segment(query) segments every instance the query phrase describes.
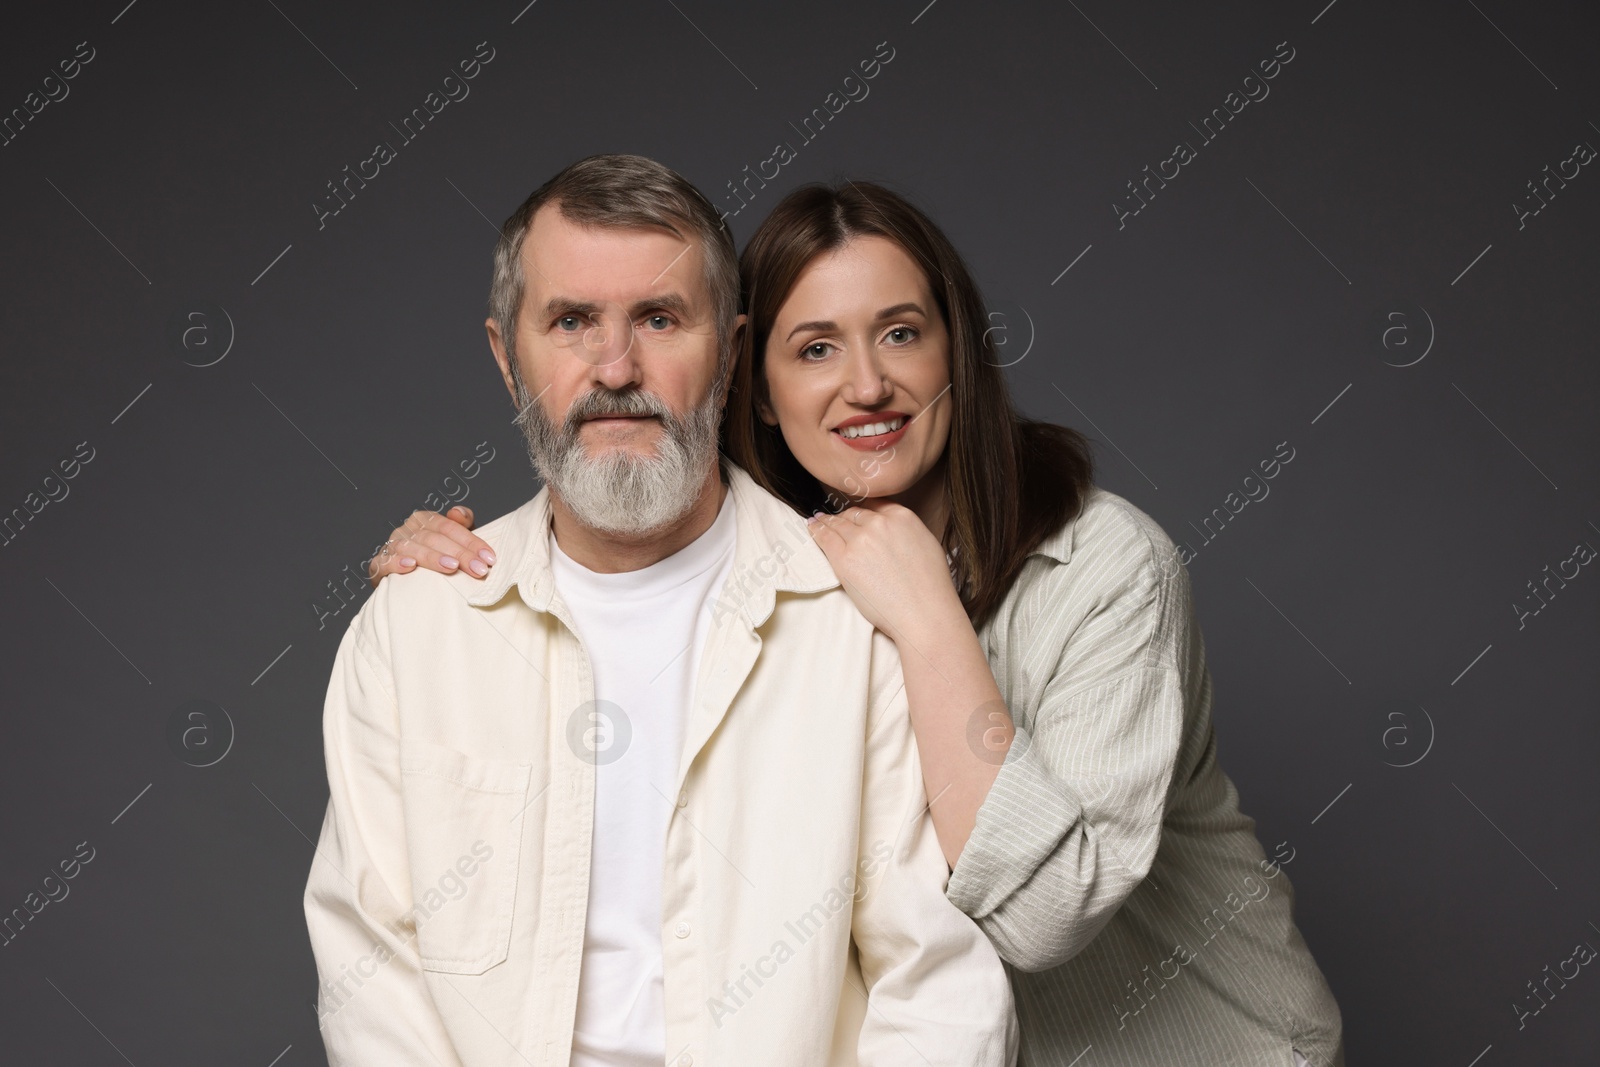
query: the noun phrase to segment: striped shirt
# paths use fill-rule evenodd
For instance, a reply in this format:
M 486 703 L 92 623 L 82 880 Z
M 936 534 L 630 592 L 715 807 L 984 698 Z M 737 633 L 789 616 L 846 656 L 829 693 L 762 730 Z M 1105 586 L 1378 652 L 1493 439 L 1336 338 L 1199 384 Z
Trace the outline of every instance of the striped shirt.
M 1008 967 L 1023 1037 L 1018 1067 L 1290 1066 L 1297 1048 L 1314 1067 L 1343 1067 L 1341 1016 L 1334 997 L 1293 920 L 1293 893 L 1279 858 L 1269 861 L 1218 759 L 1211 717 L 1212 687 L 1186 572 L 1169 537 L 1151 517 L 1115 493 L 1094 486 L 1079 515 L 1038 546 L 980 638 L 1016 727 L 1014 741 L 947 886 L 947 898 L 981 926 Z

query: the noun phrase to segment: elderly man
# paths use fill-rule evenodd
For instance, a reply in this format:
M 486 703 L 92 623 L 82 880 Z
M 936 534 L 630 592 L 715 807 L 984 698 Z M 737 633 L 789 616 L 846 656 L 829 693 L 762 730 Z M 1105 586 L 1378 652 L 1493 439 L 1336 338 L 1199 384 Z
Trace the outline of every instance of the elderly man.
M 677 174 L 641 157 L 597 156 L 572 165 L 535 192 L 507 222 L 496 256 L 487 334 L 545 486 L 530 502 L 479 531 L 500 555 L 486 581 L 428 573 L 382 585 L 352 621 L 338 652 L 323 717 L 330 799 L 304 900 L 322 986 L 318 1015 L 334 1064 L 812 1067 L 825 1064 L 1011 1064 L 1016 1027 L 1005 973 L 987 939 L 942 894 L 948 872 L 927 812 L 895 646 L 857 613 L 798 516 L 717 455 L 717 433 L 740 317 L 733 243 L 706 200 Z

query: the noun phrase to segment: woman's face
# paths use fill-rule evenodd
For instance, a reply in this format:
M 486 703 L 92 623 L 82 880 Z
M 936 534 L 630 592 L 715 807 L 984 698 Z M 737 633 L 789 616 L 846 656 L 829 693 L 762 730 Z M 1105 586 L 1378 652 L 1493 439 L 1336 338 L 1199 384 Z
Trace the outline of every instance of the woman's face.
M 847 499 L 898 497 L 914 487 L 939 464 L 949 437 L 951 403 L 939 402 L 950 387 L 950 344 L 948 332 L 923 271 L 897 243 L 878 236 L 861 236 L 811 261 L 777 314 L 765 348 L 765 375 L 769 399 L 758 406 L 762 421 L 778 427 L 795 458 L 822 483 Z

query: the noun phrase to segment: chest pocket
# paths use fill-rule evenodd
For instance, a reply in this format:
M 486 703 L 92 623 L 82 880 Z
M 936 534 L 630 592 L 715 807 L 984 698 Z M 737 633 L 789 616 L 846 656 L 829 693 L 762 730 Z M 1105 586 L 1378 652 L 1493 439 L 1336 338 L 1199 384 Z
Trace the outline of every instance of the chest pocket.
M 504 961 L 508 955 L 523 825 L 531 768 L 530 762 L 469 756 L 427 741 L 403 740 L 400 748 L 403 801 L 419 955 L 425 970 L 477 975 Z

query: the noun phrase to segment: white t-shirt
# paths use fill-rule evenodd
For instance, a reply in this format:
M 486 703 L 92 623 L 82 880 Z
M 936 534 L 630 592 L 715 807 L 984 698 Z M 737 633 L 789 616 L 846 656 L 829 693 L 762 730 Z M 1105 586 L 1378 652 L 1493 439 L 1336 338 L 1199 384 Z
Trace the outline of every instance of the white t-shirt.
M 676 778 L 697 669 L 714 604 L 734 559 L 735 521 L 732 493 L 727 494 L 711 527 L 688 546 L 649 567 L 624 573 L 596 573 L 571 560 L 550 535 L 555 587 L 567 605 L 595 674 L 595 706 L 576 710 L 586 721 L 579 754 L 596 762 L 595 808 L 587 915 L 571 1063 L 573 1067 L 660 1067 L 666 1057 L 663 991 L 661 888 L 665 832 L 676 799 Z

